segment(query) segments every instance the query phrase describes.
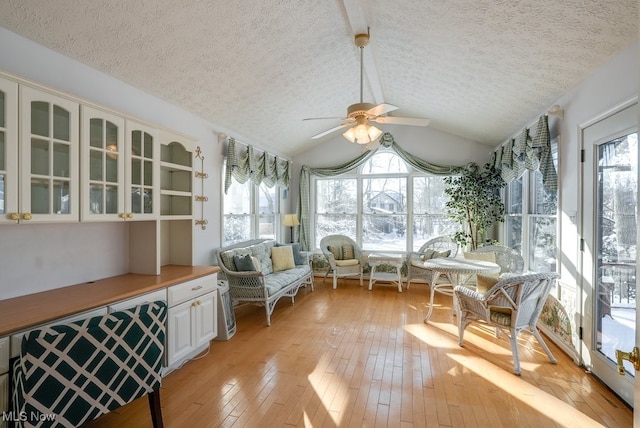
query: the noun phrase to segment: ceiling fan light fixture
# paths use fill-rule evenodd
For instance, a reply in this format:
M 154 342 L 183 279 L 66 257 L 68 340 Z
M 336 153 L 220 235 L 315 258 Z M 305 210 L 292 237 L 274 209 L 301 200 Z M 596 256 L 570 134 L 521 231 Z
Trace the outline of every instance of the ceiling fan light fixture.
M 346 131 L 343 136 L 352 143 L 361 144 L 368 144 L 378 139 L 382 135 L 382 131 L 376 127 L 368 124 L 366 118 L 363 120 L 358 120 L 358 124 L 354 126 Z

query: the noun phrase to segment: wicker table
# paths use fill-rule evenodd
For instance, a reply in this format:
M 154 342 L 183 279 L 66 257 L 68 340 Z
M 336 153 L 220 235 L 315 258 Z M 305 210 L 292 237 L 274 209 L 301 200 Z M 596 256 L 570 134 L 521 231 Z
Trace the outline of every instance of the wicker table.
M 442 294 L 453 296 L 453 288 L 457 285 L 465 285 L 467 281 L 472 275 L 483 274 L 496 274 L 500 272 L 500 266 L 491 262 L 453 258 L 438 258 L 424 261 L 425 268 L 431 269 L 434 273 L 430 288 L 430 300 L 428 312 L 423 321 L 427 322 L 431 315 L 433 310 L 434 295 L 436 291 Z M 450 283 L 436 284 L 440 275 L 445 275 L 448 279 Z M 457 301 L 453 298 L 454 310 L 454 315 L 457 315 Z
M 401 268 L 405 260 L 404 256 L 400 254 L 389 254 L 373 253 L 368 255 L 368 262 L 371 267 L 371 269 L 368 289 L 371 290 L 374 283 L 378 280 L 386 280 L 397 284 L 398 288 L 398 292 L 402 292 Z M 391 266 L 396 269 L 396 274 L 387 274 L 380 272 L 376 273 L 377 267 L 382 264 Z

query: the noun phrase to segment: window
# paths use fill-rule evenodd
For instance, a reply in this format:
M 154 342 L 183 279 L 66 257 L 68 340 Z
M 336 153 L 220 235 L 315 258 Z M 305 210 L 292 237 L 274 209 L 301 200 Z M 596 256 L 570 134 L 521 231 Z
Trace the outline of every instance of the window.
M 335 178 L 314 178 L 315 203 L 314 230 L 314 244 L 318 245 L 322 237 L 332 234 L 343 234 L 354 238 L 364 249 L 397 252 L 403 252 L 416 250 L 429 239 L 440 235 L 453 233 L 458 227 L 446 214 L 443 177 L 431 176 L 410 170 L 402 160 L 392 152 L 380 150 L 357 170 L 350 174 Z
M 515 249 L 520 252 L 525 260 L 525 270 L 540 272 L 556 272 L 558 255 L 556 238 L 557 234 L 557 211 L 558 207 L 557 192 L 545 189 L 542 183 L 542 174 L 537 170 L 535 171 L 528 171 L 520 178 L 509 183 L 505 191 L 505 199 L 506 219 L 504 226 L 505 245 Z M 557 143 L 552 142 L 554 162 L 557 166 Z
M 228 192 L 224 195 L 223 240 L 223 245 L 228 245 L 234 243 L 257 238 L 276 239 L 279 223 L 279 192 L 277 186 L 270 188 L 263 184 L 257 186 L 249 180 L 243 184 L 233 180 Z

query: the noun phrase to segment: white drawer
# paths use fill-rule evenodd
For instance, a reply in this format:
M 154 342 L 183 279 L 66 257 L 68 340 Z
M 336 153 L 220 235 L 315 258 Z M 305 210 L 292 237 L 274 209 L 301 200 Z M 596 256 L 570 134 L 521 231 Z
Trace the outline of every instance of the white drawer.
M 132 308 L 138 305 L 160 300 L 165 301 L 166 303 L 167 298 L 166 289 L 162 289 L 158 290 L 142 295 L 129 299 L 115 303 L 109 306 L 109 313 L 119 311 Z
M 9 370 L 9 344 L 10 346 L 9 336 L 0 338 L 0 374 L 7 373 Z
M 217 274 L 213 274 L 207 276 L 188 281 L 168 288 L 167 290 L 168 306 L 171 307 L 194 298 L 218 289 L 217 280 Z
M 11 334 L 11 344 L 10 346 L 11 358 L 19 356 L 21 349 L 22 337 L 30 331 L 44 327 L 46 327 L 64 324 L 93 317 L 107 314 L 107 307 L 102 307 L 93 310 L 81 313 L 65 318 L 59 319 L 47 324 L 35 327 L 34 328 L 17 333 Z

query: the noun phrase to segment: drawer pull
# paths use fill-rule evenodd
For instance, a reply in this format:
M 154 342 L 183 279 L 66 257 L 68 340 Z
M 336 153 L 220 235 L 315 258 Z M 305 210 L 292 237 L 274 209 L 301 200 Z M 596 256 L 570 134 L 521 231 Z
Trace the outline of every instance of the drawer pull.
M 191 289 L 192 291 L 196 291 L 202 289 L 203 287 L 204 286 L 200 285 L 196 287 L 192 287 Z

